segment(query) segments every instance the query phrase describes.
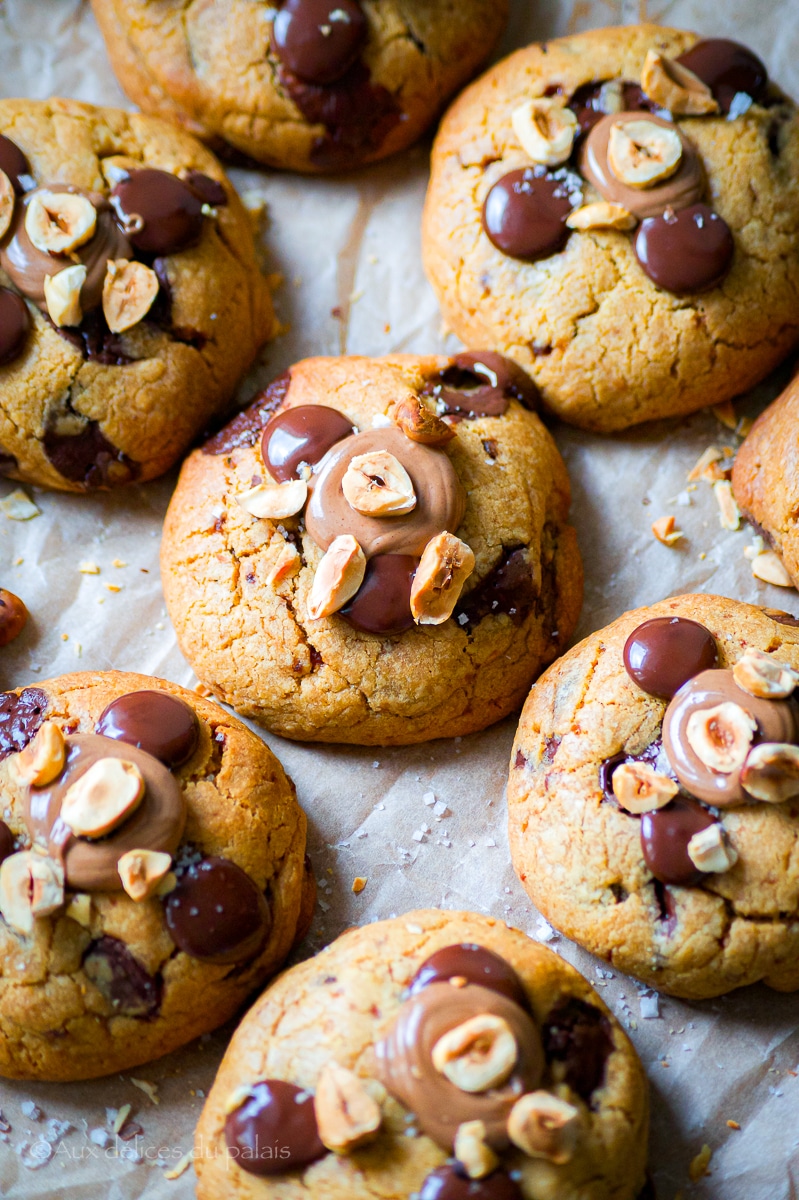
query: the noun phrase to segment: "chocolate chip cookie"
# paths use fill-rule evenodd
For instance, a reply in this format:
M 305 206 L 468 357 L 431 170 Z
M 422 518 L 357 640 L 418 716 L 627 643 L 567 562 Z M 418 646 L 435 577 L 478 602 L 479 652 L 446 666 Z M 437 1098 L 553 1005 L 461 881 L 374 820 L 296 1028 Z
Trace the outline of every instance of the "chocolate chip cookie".
M 144 676 L 113 672 L 69 675 L 0 697 L 0 1075 L 26 1079 L 75 1080 L 121 1071 L 171 1051 L 228 1019 L 256 986 L 274 973 L 309 923 L 314 893 L 313 877 L 304 854 L 306 822 L 284 770 L 261 740 L 215 705 L 175 685 Z
M 522 49 L 493 68 L 458 99 L 445 117 L 434 148 L 432 176 L 424 214 L 423 245 L 425 264 L 449 325 L 468 344 L 485 345 L 515 358 L 532 375 L 548 408 L 570 423 L 605 433 L 651 419 L 682 415 L 728 399 L 762 379 L 799 340 L 795 295 L 799 280 L 799 132 L 796 105 L 770 80 L 763 63 L 738 43 L 650 25 L 601 29 Z
M 153 478 L 168 469 L 213 415 L 228 408 L 236 384 L 274 328 L 269 290 L 256 265 L 250 223 L 233 189 L 211 154 L 191 137 L 160 120 L 66 100 L 0 100 L 0 475 L 77 493 Z
M 257 0 L 228 0 L 184 6 L 173 3 L 154 5 L 145 0 L 92 0 L 116 75 L 131 99 L 145 111 L 174 119 L 222 150 L 228 147 L 271 166 L 309 172 L 340 171 L 380 159 L 412 144 L 436 116 L 445 101 L 485 62 L 505 26 L 508 0 L 465 0 L 455 6 L 447 0 L 290 0 L 269 6 Z
M 568 522 L 569 485 L 563 461 L 536 414 L 536 390 L 521 368 L 495 354 L 472 352 L 453 357 L 315 358 L 298 363 L 255 399 L 249 408 L 187 459 L 165 521 L 161 560 L 165 599 L 183 651 L 202 681 L 239 712 L 290 738 L 363 744 L 403 744 L 480 730 L 519 706 L 535 674 L 566 645 L 581 606 L 582 579 L 575 535 Z
M 512 754 L 508 792 L 511 853 L 521 881 L 545 917 L 592 952 L 662 991 L 697 1000 L 761 980 L 778 991 L 799 990 L 799 873 L 794 859 L 799 820 L 799 708 L 794 693 L 799 677 L 799 622 L 788 614 L 710 595 L 686 595 L 628 613 L 575 647 L 539 680 L 525 705 Z
M 526 1200 L 545 1195 L 554 1200 L 589 1194 L 597 1200 L 634 1200 L 644 1181 L 649 1100 L 644 1072 L 626 1035 L 587 982 L 552 952 L 490 916 L 425 909 L 346 933 L 316 957 L 290 970 L 259 999 L 234 1035 L 205 1106 L 197 1131 L 195 1154 L 199 1200 L 218 1200 L 234 1191 L 241 1199 L 305 1193 L 343 1200 L 356 1194 L 440 1200 Z

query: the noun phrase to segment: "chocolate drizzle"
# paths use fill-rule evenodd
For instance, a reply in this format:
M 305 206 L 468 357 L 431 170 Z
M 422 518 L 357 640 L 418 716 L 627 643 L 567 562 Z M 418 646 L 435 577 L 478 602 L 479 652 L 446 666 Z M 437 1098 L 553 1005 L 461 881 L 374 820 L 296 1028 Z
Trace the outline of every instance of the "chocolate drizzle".
M 18 694 L 12 692 L 0 693 L 0 761 L 9 755 L 22 750 L 34 736 L 43 722 L 49 701 L 46 693 L 36 688 L 25 688 Z
M 285 371 L 268 385 L 266 389 L 258 394 L 248 407 L 238 414 L 218 432 L 207 439 L 201 448 L 205 455 L 219 455 L 228 454 L 240 447 L 248 447 L 254 445 L 258 439 L 271 414 L 284 402 L 289 392 L 291 377 L 290 371 Z

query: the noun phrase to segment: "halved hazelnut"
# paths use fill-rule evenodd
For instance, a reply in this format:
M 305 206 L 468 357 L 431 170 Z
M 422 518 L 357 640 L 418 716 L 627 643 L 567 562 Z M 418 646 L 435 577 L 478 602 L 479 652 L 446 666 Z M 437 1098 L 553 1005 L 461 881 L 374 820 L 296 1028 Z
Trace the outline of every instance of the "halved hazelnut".
M 481 1119 L 462 1123 L 457 1130 L 454 1142 L 454 1155 L 459 1164 L 463 1167 L 470 1179 L 482 1179 L 493 1172 L 499 1164 L 499 1159 L 486 1141 L 486 1127 Z
M 635 815 L 656 810 L 666 805 L 677 793 L 679 789 L 678 784 L 668 776 L 656 772 L 651 765 L 644 763 L 622 763 L 613 771 L 612 782 L 613 794 L 622 808 Z
M 701 762 L 713 771 L 723 774 L 732 774 L 740 769 L 746 759 L 757 725 L 753 717 L 740 706 L 732 701 L 726 701 L 718 705 L 693 711 L 686 722 L 685 735 L 690 746 Z
M 170 870 L 172 862 L 171 854 L 145 849 L 134 849 L 123 854 L 118 861 L 117 868 L 124 890 L 135 901 L 142 901 L 157 893 L 162 881 Z
M 615 123 L 611 126 L 608 147 L 608 164 L 614 176 L 627 186 L 641 189 L 650 187 L 674 174 L 682 158 L 682 143 L 677 132 L 645 119 Z
M 434 1067 L 463 1092 L 480 1093 L 501 1085 L 510 1077 L 518 1058 L 518 1046 L 512 1030 L 505 1020 L 492 1014 L 486 1013 L 471 1018 L 447 1032 L 434 1045 L 431 1056 Z
M 267 585 L 275 587 L 286 579 L 296 574 L 300 566 L 301 560 L 300 554 L 294 545 L 286 542 L 280 550 L 276 561 L 267 577 Z
M 33 739 L 23 750 L 10 758 L 8 763 L 9 773 L 19 786 L 43 786 L 53 781 L 61 772 L 65 763 L 66 750 L 65 741 L 61 729 L 55 722 L 47 721 L 41 726 Z
M 392 411 L 393 420 L 409 439 L 420 444 L 440 446 L 450 441 L 457 435 L 454 426 L 444 421 L 424 403 L 420 397 L 414 395 L 404 398 L 395 405 Z
M 600 201 L 584 205 L 574 210 L 565 220 L 568 227 L 581 231 L 597 228 L 603 228 L 627 231 L 633 229 L 637 224 L 637 218 L 623 206 L 614 202 Z
M 4 236 L 10 226 L 15 206 L 16 197 L 13 185 L 4 171 L 0 170 L 0 239 Z
M 722 826 L 717 822 L 693 835 L 688 843 L 687 852 L 691 861 L 697 869 L 705 873 L 717 873 L 726 871 L 734 865 L 738 858 L 737 852 L 727 840 Z
M 345 1154 L 373 1140 L 380 1129 L 382 1118 L 380 1106 L 368 1092 L 362 1080 L 351 1071 L 331 1061 L 323 1068 L 317 1083 L 314 1099 L 314 1106 L 320 1140 L 326 1148 L 338 1154 Z
M 311 619 L 316 620 L 333 614 L 345 605 L 360 588 L 366 569 L 366 558 L 362 549 L 354 537 L 350 535 L 341 535 L 333 540 L 317 567 L 308 601 L 308 614 Z
M 517 1101 L 508 1117 L 507 1130 L 511 1141 L 529 1157 L 548 1160 L 557 1164 L 567 1163 L 573 1157 L 579 1128 L 579 1111 L 576 1107 L 548 1092 L 541 1090 L 526 1094 Z
M 641 75 L 641 88 L 649 99 L 659 106 L 676 115 L 703 115 L 718 112 L 719 107 L 710 89 L 698 76 L 678 62 L 650 48 L 645 59 Z
M 301 511 L 307 500 L 308 492 L 307 482 L 300 479 L 296 479 L 277 484 L 260 484 L 235 496 L 236 503 L 251 515 L 258 518 L 277 520 L 292 516 Z
M 50 915 L 64 903 L 64 875 L 62 866 L 54 860 L 32 851 L 21 851 L 8 856 L 0 865 L 0 912 L 8 925 L 26 936 L 33 932 L 35 918 Z
M 159 282 L 154 270 L 139 262 L 120 259 L 108 261 L 103 285 L 102 306 L 109 329 L 114 333 L 124 332 L 139 323 L 149 311 L 159 291 Z
M 417 624 L 441 624 L 451 616 L 466 581 L 474 569 L 475 559 L 473 552 L 467 544 L 448 532 L 444 532 L 431 539 L 426 545 L 412 583 L 410 602 L 411 612 Z
M 578 125 L 576 115 L 557 98 L 542 97 L 529 100 L 514 110 L 511 117 L 512 127 L 523 149 L 534 163 L 552 166 L 565 162 L 570 157 Z
M 738 686 L 756 697 L 771 699 L 782 699 L 790 696 L 799 681 L 799 673 L 786 664 L 780 663 L 769 655 L 755 648 L 748 648 L 733 668 L 733 677 Z
M 413 510 L 417 502 L 412 482 L 406 470 L 396 457 L 389 452 L 378 450 L 356 456 L 351 460 L 343 477 L 341 486 L 345 497 L 352 508 L 360 514 L 376 517 L 404 514 Z
M 54 192 L 44 188 L 33 194 L 27 206 L 25 217 L 25 231 L 32 244 L 43 253 L 54 254 L 67 254 L 89 241 L 94 236 L 97 220 L 97 212 L 90 200 L 79 193 Z
M 769 803 L 781 803 L 799 794 L 799 747 L 789 743 L 763 743 L 750 750 L 741 774 L 741 785 L 748 794 L 759 800 Z
M 84 774 L 69 787 L 64 795 L 60 817 L 75 835 L 90 838 L 102 837 L 130 816 L 138 806 L 145 792 L 144 778 L 136 764 L 117 758 L 103 758 L 93 763 Z
M 765 550 L 754 558 L 751 563 L 751 570 L 753 575 L 762 581 L 776 586 L 789 588 L 793 587 L 794 583 L 782 560 L 774 550 Z
M 91 923 L 91 909 L 92 899 L 90 894 L 86 893 L 75 893 L 70 898 L 65 908 L 65 915 L 85 928 L 89 928 Z
M 87 268 L 82 265 L 75 265 L 64 269 L 53 276 L 45 275 L 43 290 L 48 312 L 54 324 L 59 327 L 80 325 L 83 315 L 80 301 L 82 288 L 87 276 Z

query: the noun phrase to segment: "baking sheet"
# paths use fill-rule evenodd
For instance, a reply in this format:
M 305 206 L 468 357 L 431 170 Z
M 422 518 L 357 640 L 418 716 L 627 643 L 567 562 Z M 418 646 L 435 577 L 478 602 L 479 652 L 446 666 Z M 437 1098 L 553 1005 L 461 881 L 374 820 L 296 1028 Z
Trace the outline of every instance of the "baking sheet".
M 319 911 L 302 953 L 313 953 L 346 928 L 422 905 L 477 909 L 502 917 L 547 943 L 591 978 L 629 1031 L 645 1064 L 653 1091 L 652 1166 L 662 1200 L 793 1200 L 799 1190 L 799 1002 L 758 987 L 703 1005 L 654 997 L 559 937 L 535 913 L 509 866 L 503 794 L 513 719 L 479 735 L 407 749 L 314 748 L 267 738 L 294 779 L 310 821 L 310 849 L 321 884 Z M 319 180 L 234 170 L 232 177 L 247 201 L 267 205 L 269 267 L 284 276 L 276 301 L 286 332 L 266 350 L 241 399 L 305 354 L 431 352 L 452 348 L 420 266 L 419 229 L 429 143 L 347 179 Z M 163 605 L 158 573 L 159 530 L 176 476 L 89 500 L 26 489 L 42 512 L 24 524 L 0 516 L 1 582 L 24 598 L 33 616 L 22 638 L 0 653 L 0 686 L 18 686 L 77 669 L 131 668 L 192 685 L 195 679 L 179 653 Z M 725 532 L 709 484 L 686 491 L 686 475 L 707 445 L 735 448 L 738 439 L 709 412 L 678 424 L 664 423 L 608 440 L 558 426 L 554 431 L 570 468 L 587 584 L 579 635 L 601 626 L 627 608 L 689 590 L 712 591 L 799 612 L 799 596 L 755 581 L 744 553 L 752 531 Z M 193 1170 L 168 1178 L 191 1148 L 193 1128 L 230 1031 L 230 1027 L 132 1075 L 156 1087 L 149 1097 L 128 1075 L 73 1086 L 0 1082 L 0 1106 L 12 1129 L 0 1138 L 0 1194 L 5 1197 L 126 1198 L 192 1196 Z M 757 50 L 784 88 L 799 94 L 799 23 L 794 0 L 648 3 L 611 0 L 516 0 L 503 53 L 527 41 L 644 17 L 743 40 Z M 5 96 L 64 94 L 99 103 L 124 104 L 87 5 L 76 0 L 0 0 L 0 90 Z M 672 512 L 686 536 L 671 550 L 652 539 L 651 520 Z M 755 412 L 777 393 L 790 374 L 791 364 L 737 407 L 739 415 Z M 127 1142 L 112 1137 L 113 1112 L 128 1104 L 142 1134 Z M 691 1183 L 688 1168 L 704 1143 L 713 1149 L 708 1175 Z M 350 887 L 359 874 L 369 881 L 357 897 Z M 94 562 L 100 573 L 81 574 L 80 562 Z

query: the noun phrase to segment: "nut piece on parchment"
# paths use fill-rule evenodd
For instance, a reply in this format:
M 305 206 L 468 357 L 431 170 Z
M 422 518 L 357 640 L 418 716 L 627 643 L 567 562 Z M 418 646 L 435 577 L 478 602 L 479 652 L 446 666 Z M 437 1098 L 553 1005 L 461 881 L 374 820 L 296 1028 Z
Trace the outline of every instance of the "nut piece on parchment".
M 678 784 L 668 776 L 656 772 L 651 765 L 644 763 L 622 763 L 614 771 L 612 777 L 612 791 L 620 806 L 627 811 L 637 815 L 664 807 L 677 793 L 679 789 Z
M 172 860 L 168 853 L 144 849 L 134 849 L 121 856 L 116 866 L 125 892 L 136 902 L 145 900 L 158 891 L 161 883 L 171 868 Z
M 759 800 L 769 803 L 781 803 L 799 794 L 799 747 L 789 743 L 762 743 L 751 750 L 744 765 L 741 775 L 741 785 L 748 794 Z
M 351 1071 L 331 1060 L 321 1071 L 316 1087 L 314 1105 L 320 1139 L 327 1149 L 339 1154 L 345 1154 L 373 1140 L 379 1131 L 382 1119 L 380 1106 L 366 1088 L 363 1081 Z
M 682 156 L 682 143 L 677 132 L 645 119 L 612 124 L 608 144 L 608 164 L 614 176 L 627 186 L 645 189 L 671 176 L 678 169 Z
M 454 1155 L 459 1164 L 463 1167 L 470 1179 L 481 1179 L 490 1174 L 499 1164 L 499 1158 L 486 1142 L 486 1129 L 483 1121 L 476 1120 L 463 1123 L 457 1129 L 454 1144 Z
M 24 602 L 17 596 L 6 589 L 0 588 L 0 647 L 8 645 L 21 633 L 27 622 L 29 614 Z
M 648 98 L 661 107 L 676 115 L 704 115 L 718 112 L 719 107 L 709 87 L 696 75 L 678 62 L 650 48 L 647 53 L 641 73 L 641 87 Z
M 394 421 L 409 439 L 420 444 L 440 446 L 452 440 L 457 435 L 454 426 L 444 421 L 435 413 L 417 396 L 409 396 L 398 402 L 394 407 L 391 414 Z
M 731 774 L 740 769 L 746 760 L 753 737 L 757 729 L 757 721 L 739 705 L 731 701 L 725 701 L 719 705 L 695 711 L 688 718 L 685 728 L 685 736 L 690 746 L 701 762 L 713 771 L 723 774 Z
M 668 515 L 656 519 L 651 526 L 651 530 L 656 540 L 669 547 L 673 546 L 681 539 L 685 536 L 682 530 L 677 527 L 675 519 L 673 515 Z
M 411 612 L 417 624 L 441 624 L 450 617 L 459 598 L 465 582 L 474 569 L 475 557 L 470 547 L 452 534 L 443 532 L 429 541 L 424 550 L 412 584 L 410 600 Z
M 378 450 L 356 456 L 351 460 L 343 477 L 341 486 L 345 497 L 350 506 L 360 514 L 375 517 L 404 514 L 413 510 L 417 502 L 412 482 L 406 470 L 396 457 L 389 452 Z
M 737 850 L 726 840 L 722 825 L 716 823 L 693 835 L 688 844 L 687 851 L 689 857 L 696 868 L 705 873 L 717 873 L 726 871 L 734 865 L 738 858 Z
M 791 695 L 799 681 L 799 673 L 786 664 L 780 663 L 770 655 L 754 648 L 748 648 L 733 668 L 733 677 L 738 686 L 756 697 L 771 699 L 782 699 Z
M 0 170 L 0 239 L 4 236 L 10 225 L 14 210 L 16 197 L 13 185 L 4 171 Z
M 560 101 L 554 98 L 541 97 L 529 100 L 514 110 L 511 117 L 512 127 L 521 146 L 534 163 L 552 166 L 564 163 L 570 156 L 578 126 L 575 114 Z
M 60 727 L 54 721 L 47 721 L 41 726 L 32 740 L 23 750 L 9 758 L 8 768 L 11 776 L 18 785 L 25 786 L 31 785 L 41 787 L 53 781 L 62 771 L 66 755 L 65 741 Z
M 124 332 L 140 322 L 150 309 L 159 291 L 159 281 L 154 271 L 141 262 L 120 259 L 108 261 L 103 285 L 102 306 L 109 329 L 114 333 Z
M 301 561 L 301 557 L 296 547 L 291 543 L 286 542 L 278 553 L 277 560 L 267 576 L 267 584 L 274 588 L 298 571 Z
M 135 811 L 145 793 L 145 781 L 138 767 L 133 763 L 118 758 L 103 758 L 93 763 L 84 774 L 67 789 L 63 799 L 60 816 L 76 836 L 97 838 L 106 835 Z
M 355 538 L 350 535 L 341 535 L 333 540 L 317 567 L 308 602 L 308 614 L 311 619 L 316 620 L 333 614 L 345 605 L 360 588 L 366 569 L 366 556 Z
M 59 327 L 80 325 L 83 315 L 80 301 L 81 291 L 87 275 L 87 268 L 82 265 L 75 265 L 64 269 L 53 276 L 46 275 L 44 281 L 44 295 L 49 315 L 55 325 Z
M 50 915 L 64 903 L 64 879 L 63 868 L 54 860 L 32 851 L 21 851 L 8 856 L 0 865 L 0 912 L 8 925 L 20 933 L 28 935 L 33 932 L 35 917 Z
M 507 1131 L 511 1141 L 529 1157 L 543 1159 L 559 1164 L 567 1163 L 573 1156 L 579 1129 L 579 1110 L 574 1106 L 548 1092 L 541 1090 L 524 1095 L 516 1102 L 508 1118 Z
M 751 570 L 753 575 L 762 581 L 776 586 L 790 588 L 794 587 L 794 583 L 791 577 L 778 554 L 772 550 L 766 550 L 756 556 L 751 563 Z
M 435 1043 L 431 1055 L 433 1066 L 460 1090 L 469 1093 L 481 1093 L 503 1084 L 511 1074 L 518 1059 L 518 1045 L 510 1027 L 504 1019 L 488 1013 L 473 1017 L 450 1030 Z
M 604 201 L 600 201 L 587 204 L 573 210 L 571 214 L 566 218 L 567 227 L 580 231 L 584 231 L 596 228 L 602 228 L 628 231 L 634 228 L 638 222 L 636 217 L 620 204 Z
M 25 231 L 32 244 L 43 253 L 56 254 L 67 254 L 89 241 L 94 236 L 98 213 L 88 198 L 76 193 L 55 193 L 47 189 L 41 189 L 32 196 L 27 206 L 25 217 Z
M 305 481 L 298 479 L 276 484 L 260 484 L 235 496 L 236 503 L 251 515 L 258 518 L 278 520 L 295 515 L 301 510 L 307 501 L 308 487 Z

